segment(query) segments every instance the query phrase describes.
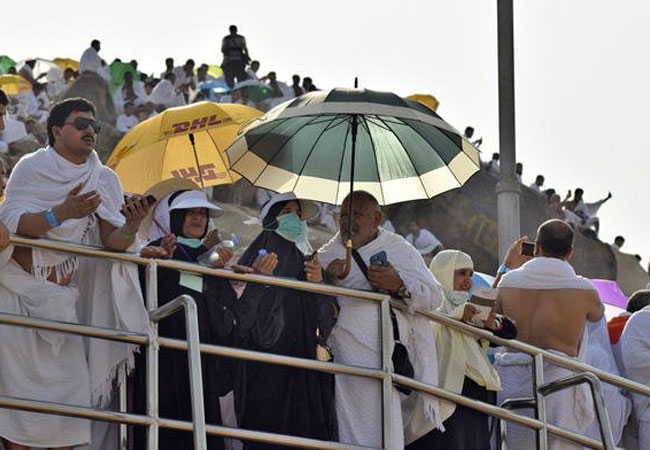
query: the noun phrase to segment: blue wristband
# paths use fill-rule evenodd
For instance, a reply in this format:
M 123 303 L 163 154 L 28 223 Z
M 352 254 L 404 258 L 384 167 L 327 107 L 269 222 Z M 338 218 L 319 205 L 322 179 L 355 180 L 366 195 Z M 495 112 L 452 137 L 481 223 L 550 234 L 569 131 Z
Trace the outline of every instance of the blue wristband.
M 509 270 L 509 269 L 505 264 L 501 264 L 497 271 L 497 274 L 504 274 L 508 272 Z
M 53 228 L 55 228 L 61 225 L 59 221 L 57 219 L 54 212 L 53 208 L 49 208 L 45 213 L 45 217 L 48 224 Z

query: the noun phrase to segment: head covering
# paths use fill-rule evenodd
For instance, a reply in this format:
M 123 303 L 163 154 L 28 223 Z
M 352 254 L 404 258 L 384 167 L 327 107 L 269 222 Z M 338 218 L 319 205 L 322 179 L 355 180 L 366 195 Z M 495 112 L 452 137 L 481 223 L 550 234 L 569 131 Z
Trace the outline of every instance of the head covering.
M 150 208 L 147 215 L 141 223 L 137 234 L 143 239 L 147 241 L 154 241 L 163 237 L 169 233 L 169 198 L 177 192 L 185 190 L 200 190 L 199 186 L 191 180 L 184 178 L 171 178 L 157 183 L 149 188 L 143 195 L 145 196 L 152 195 L 158 200 L 154 207 Z
M 455 270 L 464 269 L 474 269 L 473 261 L 469 255 L 459 250 L 443 250 L 436 255 L 431 262 L 429 269 L 433 275 L 441 285 L 446 293 L 454 290 L 454 274 Z
M 183 235 L 183 226 L 187 215 L 190 209 L 195 208 L 206 208 L 206 219 L 218 217 L 222 214 L 222 210 L 217 206 L 211 203 L 207 200 L 207 196 L 204 191 L 191 190 L 186 191 L 178 191 L 169 196 L 168 202 L 169 206 L 169 231 L 178 237 L 179 236 L 188 237 Z M 204 238 L 208 230 L 209 220 L 207 220 L 204 230 L 200 238 Z
M 201 208 L 206 208 L 208 211 L 209 217 L 216 218 L 223 214 L 221 208 L 209 201 L 205 192 L 198 190 L 190 190 L 186 191 L 179 191 L 173 194 L 168 201 L 169 201 L 169 209 L 170 211 L 182 209 Z
M 305 221 L 314 216 L 320 210 L 315 202 L 309 200 L 297 199 L 294 193 L 290 192 L 289 193 L 277 194 L 271 197 L 263 206 L 260 212 L 260 217 L 264 230 L 275 230 L 278 226 L 277 217 L 284 207 L 291 201 L 295 201 L 299 203 L 301 220 Z M 310 253 L 312 249 L 309 243 L 307 233 L 303 238 L 296 242 L 298 249 L 304 254 Z
M 319 209 L 316 203 L 310 200 L 298 199 L 293 192 L 286 192 L 288 193 L 277 194 L 273 195 L 262 207 L 260 211 L 260 215 L 264 228 L 268 228 L 265 219 L 269 216 L 270 220 L 274 220 L 285 205 L 290 201 L 296 201 L 300 204 L 301 218 L 303 220 L 308 220 L 316 214 L 318 213 Z M 276 206 L 281 202 L 283 206 Z

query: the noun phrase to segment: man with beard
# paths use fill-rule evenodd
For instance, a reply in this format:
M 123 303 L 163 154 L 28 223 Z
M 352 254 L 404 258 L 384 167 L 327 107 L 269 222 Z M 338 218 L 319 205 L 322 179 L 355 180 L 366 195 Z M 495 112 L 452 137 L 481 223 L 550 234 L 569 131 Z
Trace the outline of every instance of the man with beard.
M 319 257 L 331 283 L 348 288 L 380 291 L 401 299 L 411 308 L 433 311 L 442 301 L 440 286 L 426 267 L 417 250 L 400 236 L 380 228 L 383 215 L 375 198 L 366 191 L 355 191 L 343 200 L 339 220 L 340 232 L 319 250 Z M 336 374 L 335 399 L 340 441 L 345 443 L 376 447 L 382 447 L 382 389 L 379 381 Z M 336 363 L 374 368 L 381 368 L 380 312 L 377 304 L 338 295 L 340 310 L 337 323 L 328 340 Z M 394 338 L 405 346 L 414 369 L 414 378 L 431 385 L 437 385 L 438 377 L 436 352 L 432 324 L 425 319 L 412 314 L 395 311 Z M 440 425 L 437 399 L 427 395 L 413 392 L 408 397 L 402 396 L 403 413 L 398 392 L 394 387 L 391 423 L 393 435 L 392 442 L 383 442 L 383 447 L 404 448 L 404 428 L 410 438 L 417 437 Z M 348 239 L 352 240 L 354 258 L 348 275 L 343 277 L 346 251 L 344 244 Z M 352 220 L 352 235 L 348 236 L 348 222 Z M 353 215 L 350 214 L 350 196 L 353 196 Z

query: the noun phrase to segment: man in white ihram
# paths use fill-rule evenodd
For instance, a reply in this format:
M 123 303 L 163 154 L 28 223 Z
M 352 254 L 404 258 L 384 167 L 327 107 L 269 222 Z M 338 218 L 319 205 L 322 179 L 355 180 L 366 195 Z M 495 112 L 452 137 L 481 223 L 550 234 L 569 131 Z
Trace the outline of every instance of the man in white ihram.
M 500 271 L 499 294 L 495 308 L 497 313 L 505 314 L 517 324 L 519 340 L 583 362 L 586 360 L 587 322 L 598 322 L 603 316 L 604 308 L 595 289 L 588 280 L 577 275 L 567 261 L 573 254 L 573 230 L 565 221 L 549 220 L 539 227 L 535 244 L 534 259 L 520 254 L 525 237 L 512 244 Z M 583 434 L 588 425 L 594 420 L 594 409 L 588 387 L 584 384 L 546 396 L 546 407 L 548 423 Z M 507 399 L 533 396 L 532 384 L 533 364 L 531 355 L 514 351 L 507 351 L 496 356 L 495 366 L 501 378 L 503 390 L 498 393 L 498 405 Z M 508 423 L 506 442 L 509 450 L 529 449 L 536 438 L 531 429 L 512 423 Z M 544 381 L 548 382 L 571 375 L 571 371 L 549 363 L 544 364 Z M 549 435 L 550 449 L 578 449 L 583 447 Z M 526 410 L 522 410 L 521 414 L 533 414 Z
M 625 376 L 646 386 L 650 386 L 650 306 L 647 306 L 633 314 L 626 324 L 620 340 L 622 360 L 625 370 Z M 650 397 L 632 393 L 634 416 L 638 433 L 638 448 L 643 450 L 650 448 Z
M 16 165 L 8 182 L 4 201 L 0 207 L 0 217 L 11 232 L 28 236 L 101 246 L 111 250 L 122 251 L 133 247 L 137 228 L 149 209 L 146 200 L 140 196 L 128 200 L 125 206 L 120 185 L 115 173 L 101 164 L 94 148 L 98 126 L 94 119 L 94 106 L 84 99 L 74 98 L 54 104 L 48 119 L 48 133 L 51 146 L 25 156 Z M 148 317 L 142 301 L 135 266 L 80 258 L 70 254 L 10 245 L 0 255 L 0 312 L 142 332 L 148 332 Z M 114 376 L 132 367 L 134 346 L 93 340 L 87 341 L 78 336 L 3 325 L 0 330 L 0 391 L 3 395 L 84 406 L 105 407 L 110 400 Z M 0 434 L 5 450 L 22 450 L 30 447 L 69 448 L 91 442 L 91 422 L 83 419 L 4 409 L 0 414 Z
M 339 218 L 340 232 L 319 250 L 319 257 L 332 283 L 349 288 L 389 292 L 400 298 L 411 308 L 434 310 L 441 302 L 440 286 L 427 269 L 417 251 L 400 236 L 380 228 L 382 213 L 375 198 L 367 192 L 356 190 L 353 194 L 352 244 L 367 267 L 367 277 L 353 258 L 349 274 L 341 279 L 345 262 L 345 242 L 348 238 L 349 196 L 343 202 Z M 378 380 L 336 374 L 335 398 L 340 442 L 376 447 L 382 447 L 382 387 Z M 381 368 L 381 350 L 380 315 L 378 303 L 338 296 L 340 310 L 337 322 L 328 341 L 332 348 L 335 363 Z M 405 432 L 409 439 L 413 440 L 440 426 L 438 400 L 423 394 L 411 393 L 402 413 L 400 398 L 406 403 L 403 395 L 393 388 L 392 419 L 392 441 L 384 446 L 393 449 L 404 449 Z M 399 333 L 402 342 L 406 347 L 415 370 L 415 378 L 431 385 L 437 385 L 438 374 L 432 325 L 424 318 L 396 311 Z M 370 263 L 371 257 L 383 251 L 386 255 L 387 267 Z

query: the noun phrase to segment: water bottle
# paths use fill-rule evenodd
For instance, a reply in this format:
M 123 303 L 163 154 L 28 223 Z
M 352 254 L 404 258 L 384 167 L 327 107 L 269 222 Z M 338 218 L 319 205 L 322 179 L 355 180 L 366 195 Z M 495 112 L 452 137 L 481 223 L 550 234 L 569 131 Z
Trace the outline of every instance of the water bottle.
M 199 264 L 211 266 L 220 259 L 220 254 L 216 251 L 221 248 L 226 248 L 235 249 L 239 244 L 239 240 L 237 236 L 233 233 L 229 239 L 223 240 L 206 252 L 200 255 L 197 260 Z

